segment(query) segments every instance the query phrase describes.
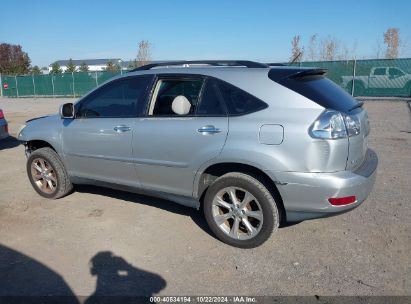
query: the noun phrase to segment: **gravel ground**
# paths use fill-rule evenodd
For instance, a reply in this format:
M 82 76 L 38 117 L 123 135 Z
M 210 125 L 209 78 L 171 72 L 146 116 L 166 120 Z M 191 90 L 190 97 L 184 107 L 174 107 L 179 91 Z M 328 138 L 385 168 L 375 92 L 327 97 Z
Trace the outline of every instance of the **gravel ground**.
M 78 187 L 75 193 L 56 201 L 43 199 L 34 192 L 26 176 L 24 149 L 11 139 L 0 143 L 0 294 L 79 295 L 86 296 L 103 294 L 215 295 L 411 295 L 411 169 L 411 131 L 410 112 L 406 102 L 380 101 L 366 101 L 372 128 L 370 146 L 377 151 L 380 161 L 376 185 L 368 200 L 354 211 L 336 217 L 307 221 L 282 228 L 264 246 L 249 250 L 236 249 L 220 242 L 211 235 L 200 213 L 164 200 L 94 187 Z M 57 111 L 59 105 L 68 99 L 0 99 L 0 107 L 4 110 L 10 125 L 11 135 L 15 136 L 19 127 L 26 119 Z

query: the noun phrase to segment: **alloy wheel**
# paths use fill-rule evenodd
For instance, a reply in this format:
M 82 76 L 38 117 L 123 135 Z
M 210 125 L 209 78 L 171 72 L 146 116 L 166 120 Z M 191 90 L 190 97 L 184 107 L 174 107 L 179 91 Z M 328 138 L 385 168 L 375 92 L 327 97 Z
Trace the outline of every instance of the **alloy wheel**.
M 244 189 L 236 187 L 227 187 L 219 191 L 215 196 L 212 203 L 212 215 L 215 222 L 219 228 L 221 230 L 230 237 L 237 240 L 241 240 L 250 239 L 256 236 L 261 230 L 263 223 L 263 212 L 261 206 L 256 198 L 251 193 Z
M 51 194 L 55 192 L 57 188 L 57 177 L 54 168 L 45 159 L 41 158 L 37 158 L 32 161 L 31 166 L 31 175 L 33 179 L 34 183 L 42 193 Z

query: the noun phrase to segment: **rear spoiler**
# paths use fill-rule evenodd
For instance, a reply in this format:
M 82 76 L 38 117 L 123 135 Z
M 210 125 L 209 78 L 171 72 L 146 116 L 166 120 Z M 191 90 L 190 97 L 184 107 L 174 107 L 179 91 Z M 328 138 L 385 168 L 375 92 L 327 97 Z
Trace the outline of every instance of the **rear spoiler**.
M 304 69 L 296 67 L 294 68 L 283 68 L 285 69 L 278 68 L 274 68 L 269 71 L 268 75 L 270 79 L 276 82 L 279 82 L 286 79 L 295 79 L 307 77 L 312 76 L 323 76 L 327 73 L 327 69 L 314 68 Z

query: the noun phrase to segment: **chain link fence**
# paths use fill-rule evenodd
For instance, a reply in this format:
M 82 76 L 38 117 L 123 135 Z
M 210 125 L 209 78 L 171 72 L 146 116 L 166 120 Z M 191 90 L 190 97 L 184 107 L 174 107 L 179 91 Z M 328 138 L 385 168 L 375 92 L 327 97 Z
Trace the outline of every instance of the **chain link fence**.
M 313 67 L 324 68 L 328 70 L 327 76 L 350 94 L 354 96 L 370 96 L 372 97 L 383 96 L 411 97 L 411 58 L 404 58 L 402 59 L 349 60 L 345 61 L 330 61 L 304 62 L 292 64 L 303 67 Z M 11 76 L 0 75 L 1 93 L 2 96 L 11 97 L 42 97 L 46 96 L 61 97 L 80 97 L 107 80 L 117 75 L 128 72 L 127 71 L 111 72 L 83 72 L 41 75 Z

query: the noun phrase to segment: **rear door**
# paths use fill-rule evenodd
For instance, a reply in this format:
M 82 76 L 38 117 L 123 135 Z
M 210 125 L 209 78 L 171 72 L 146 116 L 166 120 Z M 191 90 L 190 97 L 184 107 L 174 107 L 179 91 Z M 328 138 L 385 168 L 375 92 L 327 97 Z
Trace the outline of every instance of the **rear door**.
M 405 74 L 401 69 L 395 68 L 389 68 L 389 74 L 388 78 L 387 85 L 388 88 L 401 89 L 405 87 L 407 80 L 407 78 Z
M 147 114 L 145 118 L 141 118 L 135 126 L 132 147 L 136 169 L 142 188 L 188 196 L 192 196 L 194 177 L 199 167 L 207 161 L 218 156 L 224 145 L 228 130 L 228 119 L 225 108 L 218 93 L 217 88 L 211 82 L 200 76 L 165 76 L 159 75 Z M 178 96 L 184 96 L 190 102 L 191 106 L 189 113 L 185 115 L 177 115 L 172 108 L 173 101 Z
M 86 178 L 120 184 L 138 186 L 138 179 L 134 169 L 132 153 L 132 134 L 137 117 L 145 105 L 147 93 L 152 77 L 148 76 L 133 76 L 115 80 L 99 88 L 76 104 L 76 118 L 71 120 L 65 120 L 62 134 L 64 155 L 71 175 Z
M 374 69 L 373 74 L 370 75 L 369 80 L 369 88 L 385 88 L 387 84 L 387 78 L 388 80 L 387 72 L 387 68 L 383 67 L 379 67 Z

